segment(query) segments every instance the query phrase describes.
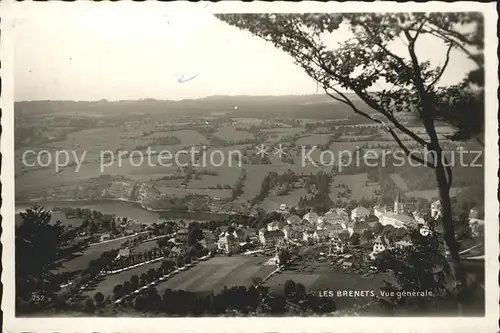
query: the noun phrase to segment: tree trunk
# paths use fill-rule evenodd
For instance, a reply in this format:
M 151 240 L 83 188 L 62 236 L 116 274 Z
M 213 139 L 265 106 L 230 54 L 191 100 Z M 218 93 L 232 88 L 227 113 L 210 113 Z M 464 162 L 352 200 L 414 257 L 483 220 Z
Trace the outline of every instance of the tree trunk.
M 455 233 L 452 213 L 450 196 L 449 192 L 450 186 L 450 182 L 447 178 L 445 167 L 443 164 L 443 152 L 438 139 L 435 129 L 434 120 L 427 120 L 423 122 L 430 139 L 430 150 L 436 152 L 437 161 L 433 161 L 436 166 L 435 172 L 438 185 L 439 193 L 442 209 L 442 222 L 444 233 L 444 239 L 451 256 L 451 267 L 457 284 L 459 303 L 460 303 L 463 292 L 466 288 L 467 284 L 464 269 L 459 256 L 459 245 L 455 237 Z

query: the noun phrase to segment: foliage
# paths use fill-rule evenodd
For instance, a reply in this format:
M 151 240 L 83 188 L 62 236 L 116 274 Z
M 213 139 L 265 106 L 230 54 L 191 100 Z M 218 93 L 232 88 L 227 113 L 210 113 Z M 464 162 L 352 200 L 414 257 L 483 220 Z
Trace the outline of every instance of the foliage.
M 458 252 L 459 246 L 455 237 L 449 193 L 453 181 L 451 168 L 447 166 L 435 125 L 435 120 L 446 120 L 457 128 L 454 139 L 464 140 L 482 136 L 484 112 L 483 103 L 484 55 L 483 15 L 476 13 L 435 13 L 353 13 L 331 14 L 216 14 L 218 18 L 232 25 L 246 30 L 270 42 L 290 55 L 333 99 L 350 107 L 354 112 L 383 126 L 411 160 L 434 169 L 443 211 L 443 224 L 445 240 L 450 251 L 458 288 L 461 293 L 467 283 Z M 477 67 L 463 81 L 451 86 L 440 86 L 440 81 L 449 63 L 452 50 L 464 53 Z M 438 39 L 446 49 L 443 66 L 433 66 L 429 59 L 419 59 L 417 49 L 427 38 Z M 395 114 L 408 111 L 414 113 L 423 123 L 427 137 L 420 136 L 401 121 Z M 436 158 L 432 161 L 426 160 L 415 154 L 411 154 L 408 146 L 399 138 L 402 133 L 421 147 L 435 153 Z M 348 29 L 350 36 L 344 41 L 340 41 L 335 49 L 330 49 L 324 41 L 333 33 L 343 28 Z M 371 110 L 362 109 L 352 102 L 346 91 L 355 93 Z M 395 52 L 391 47 L 398 42 L 403 45 L 404 55 Z M 381 83 L 388 88 L 377 89 Z
M 442 238 L 436 233 L 427 236 L 423 236 L 416 230 L 411 229 L 410 234 L 413 246 L 399 247 L 395 247 L 379 254 L 375 264 L 379 271 L 385 272 L 390 269 L 396 283 L 390 283 L 386 281 L 383 290 L 389 292 L 417 291 L 418 292 L 432 292 L 432 296 L 406 297 L 399 298 L 396 296 L 383 300 L 384 304 L 391 304 L 395 306 L 406 304 L 422 307 L 441 296 L 443 292 L 447 291 L 445 285 L 447 276 L 450 272 L 450 268 L 446 259 L 443 253 L 442 242 Z
M 50 301 L 59 289 L 58 279 L 59 274 L 55 272 L 60 266 L 63 261 L 75 256 L 85 248 L 85 242 L 76 240 L 77 230 L 73 228 L 65 228 L 59 220 L 52 224 L 50 211 L 36 205 L 20 213 L 22 222 L 16 228 L 15 232 L 16 292 L 16 305 L 19 312 L 33 311 L 43 305 L 34 303 L 32 297 L 34 291 L 46 301 Z

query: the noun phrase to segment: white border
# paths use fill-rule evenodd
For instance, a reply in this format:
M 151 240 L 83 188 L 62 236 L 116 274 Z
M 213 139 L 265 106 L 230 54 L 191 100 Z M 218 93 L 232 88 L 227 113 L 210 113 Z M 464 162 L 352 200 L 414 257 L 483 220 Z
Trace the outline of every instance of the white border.
M 2 122 L 1 150 L 3 155 L 1 180 L 3 185 L 1 214 L 4 220 L 2 237 L 3 251 L 2 259 L 3 267 L 2 279 L 3 285 L 2 309 L 4 314 L 4 327 L 7 332 L 36 331 L 89 332 L 160 332 L 167 331 L 190 332 L 218 332 L 222 331 L 249 332 L 263 331 L 270 332 L 341 331 L 400 332 L 404 331 L 433 332 L 494 332 L 498 330 L 499 306 L 498 270 L 499 234 L 498 218 L 499 207 L 497 197 L 498 180 L 497 175 L 499 157 L 498 152 L 497 114 L 498 106 L 497 96 L 498 82 L 497 72 L 498 62 L 496 54 L 498 43 L 496 35 L 497 14 L 495 4 L 465 2 L 449 3 L 440 2 L 412 3 L 377 2 L 373 3 L 354 2 L 348 3 L 241 3 L 234 1 L 218 3 L 160 3 L 156 2 L 138 3 L 125 2 L 117 3 L 92 3 L 83 1 L 74 3 L 60 3 L 56 2 L 42 3 L 29 2 L 15 3 L 2 3 L 1 20 L 1 40 L 2 89 Z M 213 12 L 354 12 L 401 11 L 481 11 L 485 17 L 486 91 L 486 143 L 485 196 L 487 200 L 485 209 L 486 229 L 486 258 L 485 262 L 486 316 L 479 318 L 464 317 L 406 318 L 359 317 L 353 318 L 216 318 L 72 318 L 67 317 L 49 318 L 14 318 L 14 204 L 13 95 L 13 19 L 37 14 L 43 11 L 50 11 L 51 15 L 57 15 L 58 7 L 69 6 L 76 11 L 81 7 L 113 7 L 116 16 L 132 7 L 138 17 L 144 10 L 153 8 L 171 13 L 198 10 Z

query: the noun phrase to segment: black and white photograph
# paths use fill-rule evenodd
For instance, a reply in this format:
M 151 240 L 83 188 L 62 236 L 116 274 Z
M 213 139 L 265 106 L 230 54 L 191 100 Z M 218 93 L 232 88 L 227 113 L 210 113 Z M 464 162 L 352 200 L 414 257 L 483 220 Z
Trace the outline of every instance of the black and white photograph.
M 11 4 L 2 15 L 2 229 L 4 294 L 2 304 L 8 330 L 36 328 L 35 321 L 41 318 L 60 330 L 93 329 L 102 318 L 111 332 L 126 328 L 153 332 L 169 326 L 169 321 L 147 326 L 148 320 L 196 318 L 199 331 L 211 316 L 243 325 L 242 318 L 275 319 L 272 325 L 258 324 L 261 330 L 313 329 L 314 318 L 321 318 L 323 327 L 368 330 L 385 327 L 392 331 L 439 328 L 445 331 L 493 332 L 498 323 L 498 133 L 496 12 L 493 4 L 345 4 L 323 4 L 195 3 L 83 3 Z M 362 320 L 350 327 L 352 318 Z

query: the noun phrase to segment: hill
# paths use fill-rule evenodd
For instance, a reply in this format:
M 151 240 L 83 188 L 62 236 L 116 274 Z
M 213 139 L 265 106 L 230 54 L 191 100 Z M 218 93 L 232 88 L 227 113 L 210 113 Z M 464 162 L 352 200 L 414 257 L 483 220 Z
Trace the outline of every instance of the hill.
M 208 115 L 213 112 L 231 112 L 240 117 L 248 117 L 257 116 L 261 117 L 270 116 L 313 118 L 321 119 L 328 118 L 343 118 L 352 114 L 351 109 L 343 104 L 332 99 L 326 95 L 311 95 L 297 96 L 289 95 L 287 96 L 213 96 L 197 99 L 188 99 L 179 101 L 150 99 L 136 100 L 112 101 L 24 101 L 15 103 L 15 112 L 18 117 L 29 116 L 36 112 L 37 117 L 43 114 L 62 114 L 66 115 L 74 113 L 93 114 L 118 112 L 127 114 L 142 113 L 166 113 L 174 115 L 180 115 L 201 116 Z M 370 111 L 368 107 L 357 98 L 351 96 L 356 104 L 362 109 Z M 234 110 L 236 105 L 238 109 Z

